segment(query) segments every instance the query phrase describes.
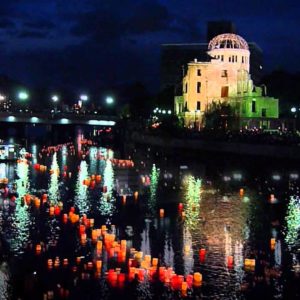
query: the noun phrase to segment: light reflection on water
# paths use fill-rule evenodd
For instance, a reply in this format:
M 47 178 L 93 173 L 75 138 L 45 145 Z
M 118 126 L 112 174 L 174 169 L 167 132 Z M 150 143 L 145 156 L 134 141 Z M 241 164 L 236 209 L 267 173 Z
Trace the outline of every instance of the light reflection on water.
M 106 159 L 106 164 L 104 169 L 103 180 L 103 188 L 105 189 L 101 195 L 99 206 L 99 210 L 102 216 L 112 216 L 114 212 L 115 208 L 115 201 L 116 201 L 115 197 L 113 193 L 114 185 L 114 172 L 111 159 Z M 111 154 L 107 156 L 111 158 Z
M 88 187 L 82 183 L 82 182 L 88 178 L 88 165 L 86 161 L 81 161 L 79 168 L 75 191 L 75 204 L 78 208 L 81 215 L 85 214 L 89 211 L 90 207 L 90 204 L 88 198 Z
M 58 164 L 57 158 L 57 154 L 56 151 L 53 155 L 52 160 L 50 171 L 50 181 L 48 189 L 48 193 L 49 199 L 53 204 L 58 204 L 56 203 L 60 200 L 59 183 L 59 178 L 60 170 Z
M 30 218 L 29 210 L 28 206 L 24 202 L 23 197 L 28 193 L 30 188 L 29 177 L 29 166 L 26 161 L 22 161 L 17 164 L 16 172 L 18 178 L 16 181 L 16 191 L 18 194 L 16 201 L 16 206 L 15 211 L 12 217 L 12 236 L 10 245 L 14 254 L 18 255 L 23 253 L 23 249 L 27 244 L 30 234 L 29 229 L 32 220 Z
M 162 265 L 173 268 L 176 273 L 187 275 L 197 271 L 203 274 L 203 286 L 201 292 L 208 299 L 242 299 L 241 286 L 249 275 L 243 268 L 245 258 L 257 258 L 256 252 L 257 248 L 256 241 L 260 227 L 256 226 L 265 222 L 263 212 L 255 192 L 247 188 L 245 195 L 239 195 L 238 188 L 230 189 L 229 185 L 222 189 L 215 183 L 207 183 L 204 177 L 200 178 L 192 174 L 178 178 L 177 195 L 162 197 L 161 192 L 160 164 L 148 164 L 150 175 L 150 187 L 144 186 L 140 197 L 136 203 L 124 207 L 124 212 L 131 217 L 125 224 L 113 218 L 119 214 L 115 193 L 117 174 L 112 164 L 113 151 L 102 148 L 91 147 L 87 161 L 82 160 L 72 182 L 67 180 L 63 184 L 70 187 L 75 186 L 74 204 L 80 215 L 96 211 L 100 220 L 99 214 L 110 219 L 101 218 L 101 222 L 117 221 L 111 232 L 122 238 L 126 237 L 128 246 L 160 258 Z M 16 188 L 19 195 L 12 219 L 12 237 L 9 241 L 13 254 L 21 255 L 30 238 L 30 230 L 35 228 L 35 217 L 21 201 L 22 196 L 30 192 L 29 177 L 33 178 L 28 165 L 22 162 L 17 164 L 17 173 Z M 299 241 L 299 198 L 291 198 L 286 218 L 287 224 L 287 233 L 284 240 L 280 240 L 280 229 L 264 232 L 269 246 L 269 238 L 276 238 L 275 252 L 268 252 L 274 259 L 274 264 L 278 269 L 282 268 L 283 243 L 285 242 L 293 248 Z M 51 165 L 52 174 L 48 176 L 49 198 L 52 202 L 59 200 L 59 171 L 68 163 L 66 149 L 63 145 L 59 167 L 56 153 L 53 154 Z M 46 236 L 41 237 L 48 245 L 57 245 L 62 231 L 60 219 L 46 215 Z M 142 299 L 152 299 L 154 292 L 149 280 L 137 284 L 135 294 Z M 90 252 L 90 246 L 81 246 L 77 239 L 76 246 L 70 249 L 76 248 L 76 254 L 86 256 L 87 261 L 97 259 L 96 254 Z M 93 192 L 82 182 L 93 174 L 101 174 L 103 179 Z M 275 296 L 281 295 L 282 287 L 278 279 L 273 279 Z M 102 258 L 104 271 L 110 267 L 108 255 L 104 250 Z M 178 202 L 183 202 L 185 216 L 181 216 L 177 210 Z M 166 215 L 164 218 L 158 218 L 158 209 L 165 206 Z M 166 299 L 172 299 L 172 292 L 166 288 L 162 292 Z M 206 250 L 205 260 L 200 261 L 198 252 L 202 248 Z M 233 267 L 228 266 L 228 256 L 233 256 Z M 110 289 L 104 286 L 101 294 L 105 289 L 108 294 Z M 297 253 L 295 249 L 295 259 L 297 262 Z M 7 170 L 2 166 L 2 173 Z M 174 198 L 174 203 L 167 200 Z M 171 207 L 175 208 L 173 213 Z

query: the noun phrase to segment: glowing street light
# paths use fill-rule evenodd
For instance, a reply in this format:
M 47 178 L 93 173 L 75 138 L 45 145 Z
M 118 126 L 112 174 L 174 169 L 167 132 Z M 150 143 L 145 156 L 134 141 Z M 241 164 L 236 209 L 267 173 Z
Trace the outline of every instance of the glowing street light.
M 295 113 L 297 111 L 296 107 L 292 107 L 291 110 L 292 113 Z
M 20 91 L 18 94 L 18 98 L 21 100 L 27 100 L 29 97 L 28 93 L 24 91 Z
M 6 98 L 3 94 L 0 94 L 0 101 L 4 101 Z
M 53 95 L 51 98 L 53 102 L 58 102 L 59 101 L 59 97 L 57 95 Z
M 113 104 L 114 103 L 114 99 L 112 97 L 108 96 L 107 98 L 106 96 L 106 103 L 109 104 Z
M 80 95 L 80 100 L 83 101 L 88 101 L 89 97 L 87 96 L 89 95 L 84 94 Z

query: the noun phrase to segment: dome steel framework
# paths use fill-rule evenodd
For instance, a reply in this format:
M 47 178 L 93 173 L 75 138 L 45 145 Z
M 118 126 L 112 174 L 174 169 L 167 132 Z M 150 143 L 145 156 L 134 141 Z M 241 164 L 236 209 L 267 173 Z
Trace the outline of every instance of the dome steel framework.
M 249 48 L 247 42 L 240 36 L 235 34 L 231 34 L 229 33 L 227 34 L 222 34 L 215 37 L 209 42 L 208 49 L 211 50 L 223 48 L 226 49 L 242 49 L 249 50 Z

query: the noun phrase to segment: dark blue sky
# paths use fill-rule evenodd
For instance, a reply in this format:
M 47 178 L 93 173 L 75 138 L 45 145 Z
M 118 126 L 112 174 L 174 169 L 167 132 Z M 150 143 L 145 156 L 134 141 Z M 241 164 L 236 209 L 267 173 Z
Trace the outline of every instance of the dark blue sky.
M 186 42 L 204 42 L 206 37 L 206 22 L 212 20 L 230 20 L 234 22 L 240 35 L 248 41 L 255 41 L 264 51 L 265 70 L 269 71 L 279 67 L 295 72 L 300 70 L 300 2 L 295 0 L 278 1 L 274 0 L 233 0 L 229 1 L 219 0 L 187 0 L 183 1 L 175 0 L 63 0 L 2 0 L 0 6 L 0 73 L 6 74 L 27 84 L 58 88 L 65 86 L 80 90 L 99 88 L 139 80 L 145 83 L 149 89 L 155 89 L 159 82 L 159 59 L 161 43 Z

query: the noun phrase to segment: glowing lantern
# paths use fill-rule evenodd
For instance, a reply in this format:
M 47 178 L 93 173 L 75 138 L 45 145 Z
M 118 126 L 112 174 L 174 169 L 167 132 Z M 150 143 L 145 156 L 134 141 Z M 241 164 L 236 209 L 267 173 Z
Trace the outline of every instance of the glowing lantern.
M 41 202 L 39 198 L 35 197 L 34 200 L 34 204 L 38 209 L 40 206 Z
M 205 260 L 206 253 L 206 249 L 202 248 L 199 250 L 199 252 L 200 262 L 204 262 Z
M 276 239 L 275 238 L 271 238 L 270 243 L 270 247 L 273 252 L 275 249 L 276 243 Z
M 135 191 L 134 194 L 134 200 L 137 200 L 138 198 L 138 191 Z
M 125 249 L 126 251 L 126 247 L 127 241 L 126 240 L 121 240 L 121 249 Z
M 63 260 L 63 266 L 66 267 L 68 266 L 68 260 L 69 259 L 65 258 Z
M 54 263 L 54 267 L 57 268 L 60 266 L 60 261 L 59 257 L 56 257 Z
M 182 212 L 183 208 L 183 203 L 179 203 L 178 206 L 178 211 L 181 212 Z
M 100 253 L 102 250 L 102 241 L 97 241 L 96 248 Z
M 40 244 L 37 244 L 36 247 L 36 254 L 40 254 L 42 249 Z
M 54 211 L 55 216 L 58 216 L 60 213 L 60 208 L 57 206 L 55 206 Z
M 271 194 L 270 197 L 270 202 L 273 203 L 276 201 L 275 195 L 273 194 Z
M 193 277 L 194 281 L 195 286 L 196 285 L 199 284 L 197 285 L 201 284 L 202 280 L 202 274 L 199 272 L 195 272 L 194 275 L 194 279 Z
M 239 191 L 240 196 L 243 196 L 244 194 L 244 189 L 242 187 Z
M 52 269 L 53 265 L 53 260 L 52 259 L 48 259 L 47 264 L 48 268 L 51 269 Z
M 159 213 L 160 217 L 160 218 L 164 218 L 164 209 L 160 209 Z
M 228 256 L 227 259 L 227 266 L 228 268 L 232 268 L 233 267 L 233 263 L 234 259 L 233 256 Z
M 101 270 L 102 266 L 102 261 L 101 260 L 97 260 L 96 263 L 96 268 L 99 272 Z
M 68 215 L 67 214 L 63 214 L 63 223 L 67 223 L 68 219 Z
M 49 215 L 52 216 L 54 215 L 54 208 L 52 205 L 49 209 Z
M 125 205 L 126 203 L 126 195 L 123 195 L 122 198 L 122 204 Z
M 255 259 L 245 259 L 244 262 L 244 266 L 246 270 L 249 270 L 254 271 L 255 267 Z
M 157 266 L 158 264 L 158 258 L 153 258 L 152 261 L 152 266 Z

